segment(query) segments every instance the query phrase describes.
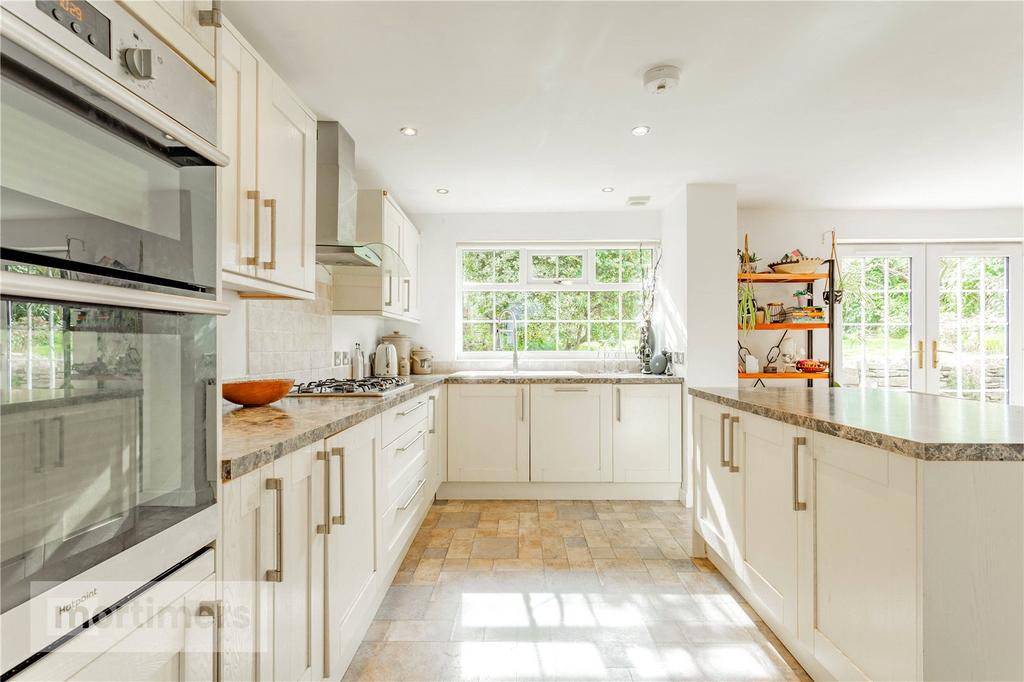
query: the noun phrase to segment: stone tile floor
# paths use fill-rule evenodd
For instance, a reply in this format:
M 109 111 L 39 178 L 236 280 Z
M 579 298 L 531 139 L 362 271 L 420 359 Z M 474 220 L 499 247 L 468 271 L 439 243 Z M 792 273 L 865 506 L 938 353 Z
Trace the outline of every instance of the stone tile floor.
M 808 680 L 807 675 L 771 631 L 707 560 L 690 558 L 690 511 L 677 502 L 625 501 L 452 501 L 433 504 L 347 673 L 344 680 L 408 681 L 475 680 Z

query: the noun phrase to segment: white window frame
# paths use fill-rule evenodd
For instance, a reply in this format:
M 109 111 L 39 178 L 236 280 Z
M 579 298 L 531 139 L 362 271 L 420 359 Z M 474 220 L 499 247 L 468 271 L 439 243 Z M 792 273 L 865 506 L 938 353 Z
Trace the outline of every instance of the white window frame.
M 464 293 L 474 291 L 521 291 L 525 293 L 543 291 L 642 291 L 642 283 L 601 283 L 596 281 L 596 251 L 606 249 L 630 250 L 635 249 L 651 249 L 656 262 L 661 243 L 656 240 L 630 240 L 626 241 L 578 242 L 466 242 L 456 244 L 454 320 L 454 357 L 459 360 L 508 359 L 513 351 L 463 351 L 463 325 L 462 312 Z M 520 278 L 518 283 L 464 283 L 463 256 L 464 252 L 502 250 L 515 249 L 520 251 Z M 573 255 L 584 254 L 584 277 L 580 280 L 560 284 L 548 279 L 533 279 L 532 274 L 532 255 Z M 597 359 L 599 351 L 532 351 L 524 349 L 518 353 L 523 359 L 542 360 Z

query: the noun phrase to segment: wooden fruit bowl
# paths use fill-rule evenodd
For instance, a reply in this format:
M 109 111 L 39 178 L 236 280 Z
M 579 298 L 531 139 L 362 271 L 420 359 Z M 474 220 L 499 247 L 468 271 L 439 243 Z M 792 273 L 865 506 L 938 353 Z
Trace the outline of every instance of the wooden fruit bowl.
M 797 370 L 804 373 L 818 373 L 826 371 L 828 367 L 828 362 L 824 361 L 810 360 L 801 360 L 796 363 Z
M 817 271 L 823 262 L 821 258 L 803 258 L 798 260 L 782 261 L 773 262 L 768 265 L 774 272 L 782 274 L 811 274 Z
M 223 398 L 230 402 L 247 407 L 262 406 L 275 402 L 285 396 L 290 390 L 294 384 L 294 379 L 267 379 L 224 383 L 222 389 Z

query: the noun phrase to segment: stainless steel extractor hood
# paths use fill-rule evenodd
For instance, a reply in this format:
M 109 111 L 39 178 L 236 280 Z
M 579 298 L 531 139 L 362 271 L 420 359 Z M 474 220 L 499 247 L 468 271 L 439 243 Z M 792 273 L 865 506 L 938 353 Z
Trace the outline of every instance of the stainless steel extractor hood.
M 354 174 L 354 141 L 344 128 L 336 121 L 317 121 L 316 262 L 329 266 L 366 266 L 384 268 L 399 277 L 408 276 L 408 269 L 397 253 L 387 245 L 359 239 L 357 227 L 357 187 Z

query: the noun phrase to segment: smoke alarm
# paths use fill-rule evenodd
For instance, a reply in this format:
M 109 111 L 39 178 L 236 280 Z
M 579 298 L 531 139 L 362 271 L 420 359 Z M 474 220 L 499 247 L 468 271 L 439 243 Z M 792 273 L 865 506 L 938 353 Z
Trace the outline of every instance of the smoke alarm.
M 678 85 L 680 78 L 680 68 L 670 65 L 661 65 L 653 67 L 645 72 L 643 79 L 645 89 L 652 94 L 662 94 L 668 90 Z

